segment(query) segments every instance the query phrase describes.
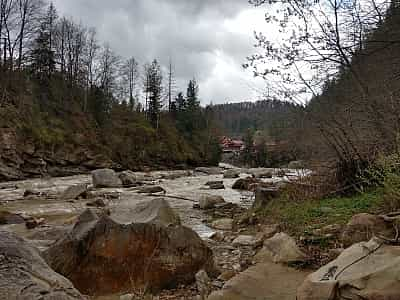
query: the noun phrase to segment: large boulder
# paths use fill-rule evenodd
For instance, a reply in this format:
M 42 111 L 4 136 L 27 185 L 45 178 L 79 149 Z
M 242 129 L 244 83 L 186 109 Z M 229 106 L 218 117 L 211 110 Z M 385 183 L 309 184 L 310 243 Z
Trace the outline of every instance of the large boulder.
M 202 269 L 212 273 L 214 268 L 212 252 L 194 231 L 183 226 L 162 226 L 151 223 L 143 223 L 121 224 L 106 216 L 97 217 L 94 213 L 86 212 L 86 216 L 81 216 L 71 232 L 43 254 L 51 267 L 71 280 L 80 291 L 90 295 L 108 295 L 117 293 L 121 294 L 145 289 L 153 291 L 195 281 L 195 274 Z
M 217 204 L 225 203 L 225 201 L 223 197 L 222 196 L 212 195 L 202 195 L 199 201 L 199 205 L 201 209 L 210 209 L 214 208 Z
M 224 172 L 224 176 L 223 177 L 227 179 L 239 178 L 238 177 L 240 176 L 241 170 L 239 169 L 229 169 Z
M 181 221 L 179 215 L 176 214 L 165 199 L 153 199 L 153 200 L 146 202 L 141 203 L 136 206 L 133 211 L 132 218 L 133 223 L 148 223 L 160 225 L 165 226 L 177 225 L 181 225 Z
M 296 244 L 296 241 L 291 237 L 285 233 L 281 232 L 276 234 L 271 238 L 264 241 L 264 246 L 256 256 L 256 261 L 264 262 L 267 261 L 271 261 L 275 263 L 291 263 L 303 261 L 306 259 L 306 256 L 300 249 Z
M 288 300 L 292 300 L 296 299 L 296 288 L 303 282 L 307 275 L 307 273 L 278 264 L 270 263 L 258 264 L 249 268 L 245 271 L 237 275 L 231 279 L 224 285 L 222 289 L 214 292 L 206 299 L 210 300 Z
M 40 255 L 38 250 L 33 247 L 26 241 L 12 233 L 0 231 L 0 300 L 29 300 L 33 299 L 52 300 L 71 300 L 86 299 L 75 289 L 70 281 L 53 271 L 46 263 Z
M 249 177 L 245 178 L 243 178 L 239 179 L 233 184 L 232 189 L 241 190 L 250 190 L 250 187 L 258 182 L 255 178 Z
M 78 197 L 86 196 L 84 195 L 88 192 L 88 188 L 87 184 L 77 184 L 79 185 L 74 185 L 67 188 L 61 195 L 61 199 L 66 200 L 74 200 L 80 198 Z
M 264 208 L 274 199 L 279 197 L 279 189 L 270 187 L 272 188 L 257 187 L 255 193 L 255 200 L 252 206 L 253 210 L 259 210 Z
M 110 169 L 100 169 L 92 172 L 92 176 L 93 184 L 95 188 L 106 188 L 119 187 L 123 184 L 122 183 L 116 172 Z
M 372 239 L 371 241 L 358 243 L 345 250 L 338 258 L 320 269 L 308 277 L 298 290 L 297 300 L 312 300 L 321 299 L 338 300 L 342 299 L 355 300 L 365 299 L 372 300 L 391 300 L 400 299 L 400 280 L 398 274 L 400 274 L 400 247 L 384 245 L 377 239 Z
M 362 213 L 353 216 L 347 224 L 344 229 L 341 236 L 342 242 L 347 246 L 363 241 L 368 241 L 374 236 L 378 234 L 391 238 L 392 236 L 393 226 L 386 223 L 382 217 L 366 213 Z

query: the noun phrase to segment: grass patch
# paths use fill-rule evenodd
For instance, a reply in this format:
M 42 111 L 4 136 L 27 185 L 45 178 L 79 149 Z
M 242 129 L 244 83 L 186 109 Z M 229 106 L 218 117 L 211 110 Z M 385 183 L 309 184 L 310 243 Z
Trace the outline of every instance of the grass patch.
M 375 213 L 381 210 L 383 202 L 383 189 L 377 189 L 372 191 L 348 197 L 339 197 L 300 202 L 291 202 L 281 199 L 275 201 L 261 213 L 261 217 L 267 220 L 280 223 L 288 233 L 302 233 L 332 224 L 345 224 L 354 215 L 360 213 Z

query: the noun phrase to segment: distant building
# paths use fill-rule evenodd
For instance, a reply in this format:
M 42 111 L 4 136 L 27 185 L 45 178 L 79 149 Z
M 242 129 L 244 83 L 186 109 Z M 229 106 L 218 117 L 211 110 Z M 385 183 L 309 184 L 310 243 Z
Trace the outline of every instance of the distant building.
M 232 139 L 228 137 L 222 137 L 220 143 L 220 145 L 224 153 L 230 153 L 237 152 L 235 153 L 242 151 L 244 148 L 244 142 L 241 140 L 236 139 Z

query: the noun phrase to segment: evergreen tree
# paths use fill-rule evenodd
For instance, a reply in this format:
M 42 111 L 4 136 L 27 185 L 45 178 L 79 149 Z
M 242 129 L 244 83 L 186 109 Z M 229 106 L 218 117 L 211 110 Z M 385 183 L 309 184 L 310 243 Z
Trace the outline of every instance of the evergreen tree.
M 187 88 L 186 103 L 186 115 L 187 121 L 186 126 L 186 130 L 189 138 L 193 138 L 193 134 L 196 128 L 200 128 L 200 119 L 201 115 L 200 106 L 200 102 L 198 99 L 198 94 L 199 88 L 194 78 L 193 80 L 190 80 Z
M 50 35 L 46 27 L 46 24 L 42 24 L 37 37 L 34 42 L 34 46 L 31 53 L 32 63 L 32 70 L 41 80 L 48 79 L 55 70 L 55 55 L 54 51 L 50 48 Z
M 147 73 L 148 81 L 148 91 L 149 95 L 148 104 L 148 118 L 153 128 L 159 129 L 159 121 L 160 113 L 162 106 L 161 102 L 162 86 L 162 79 L 161 68 L 157 60 L 154 60 L 148 69 L 148 75 Z
M 33 49 L 31 53 L 33 71 L 38 75 L 41 80 L 45 79 L 50 77 L 55 70 L 55 52 L 53 48 L 53 35 L 55 30 L 55 26 L 58 16 L 56 9 L 53 3 L 50 3 L 41 23 L 37 36 L 33 44 Z
M 198 99 L 198 94 L 199 88 L 195 80 L 195 79 L 191 80 L 190 79 L 187 89 L 187 107 L 189 112 L 194 113 L 198 111 L 199 111 L 200 106 L 200 102 Z
M 186 109 L 186 100 L 182 92 L 179 92 L 178 95 L 175 100 L 176 106 L 177 111 L 180 112 L 184 112 Z

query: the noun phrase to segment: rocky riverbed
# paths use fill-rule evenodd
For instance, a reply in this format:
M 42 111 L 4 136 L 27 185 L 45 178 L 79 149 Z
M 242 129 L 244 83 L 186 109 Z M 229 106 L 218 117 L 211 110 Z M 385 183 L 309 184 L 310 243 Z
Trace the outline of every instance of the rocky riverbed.
M 78 218 L 89 206 L 104 212 L 119 224 L 134 224 L 138 205 L 157 199 L 165 199 L 173 210 L 180 218 L 182 225 L 194 230 L 213 252 L 215 264 L 220 274 L 211 279 L 208 287 L 209 291 L 221 289 L 224 283 L 253 264 L 253 258 L 262 245 L 264 239 L 276 233 L 276 228 L 268 228 L 260 230 L 268 236 L 249 234 L 244 228 L 233 228 L 231 218 L 253 205 L 254 193 L 250 191 L 231 189 L 238 179 L 252 176 L 260 182 L 272 186 L 308 174 L 304 171 L 265 169 L 256 169 L 244 170 L 234 169 L 230 166 L 223 166 L 231 169 L 227 170 L 222 168 L 200 168 L 194 171 L 177 171 L 124 174 L 135 179 L 124 186 L 106 187 L 93 187 L 92 175 L 82 175 L 60 178 L 48 178 L 0 183 L 0 210 L 21 218 L 25 222 L 4 222 L 0 229 L 15 233 L 29 240 L 41 251 L 45 251 L 54 245 L 55 241 L 67 235 L 75 225 Z M 160 299 L 195 299 L 199 294 L 199 288 L 196 284 L 192 285 L 183 284 L 159 293 Z M 219 197 L 224 203 L 215 204 L 217 209 L 203 210 L 200 206 L 211 197 Z M 112 296 L 101 296 L 101 293 L 96 293 L 96 299 L 120 299 L 120 295 Z M 119 176 L 123 181 L 128 178 Z

